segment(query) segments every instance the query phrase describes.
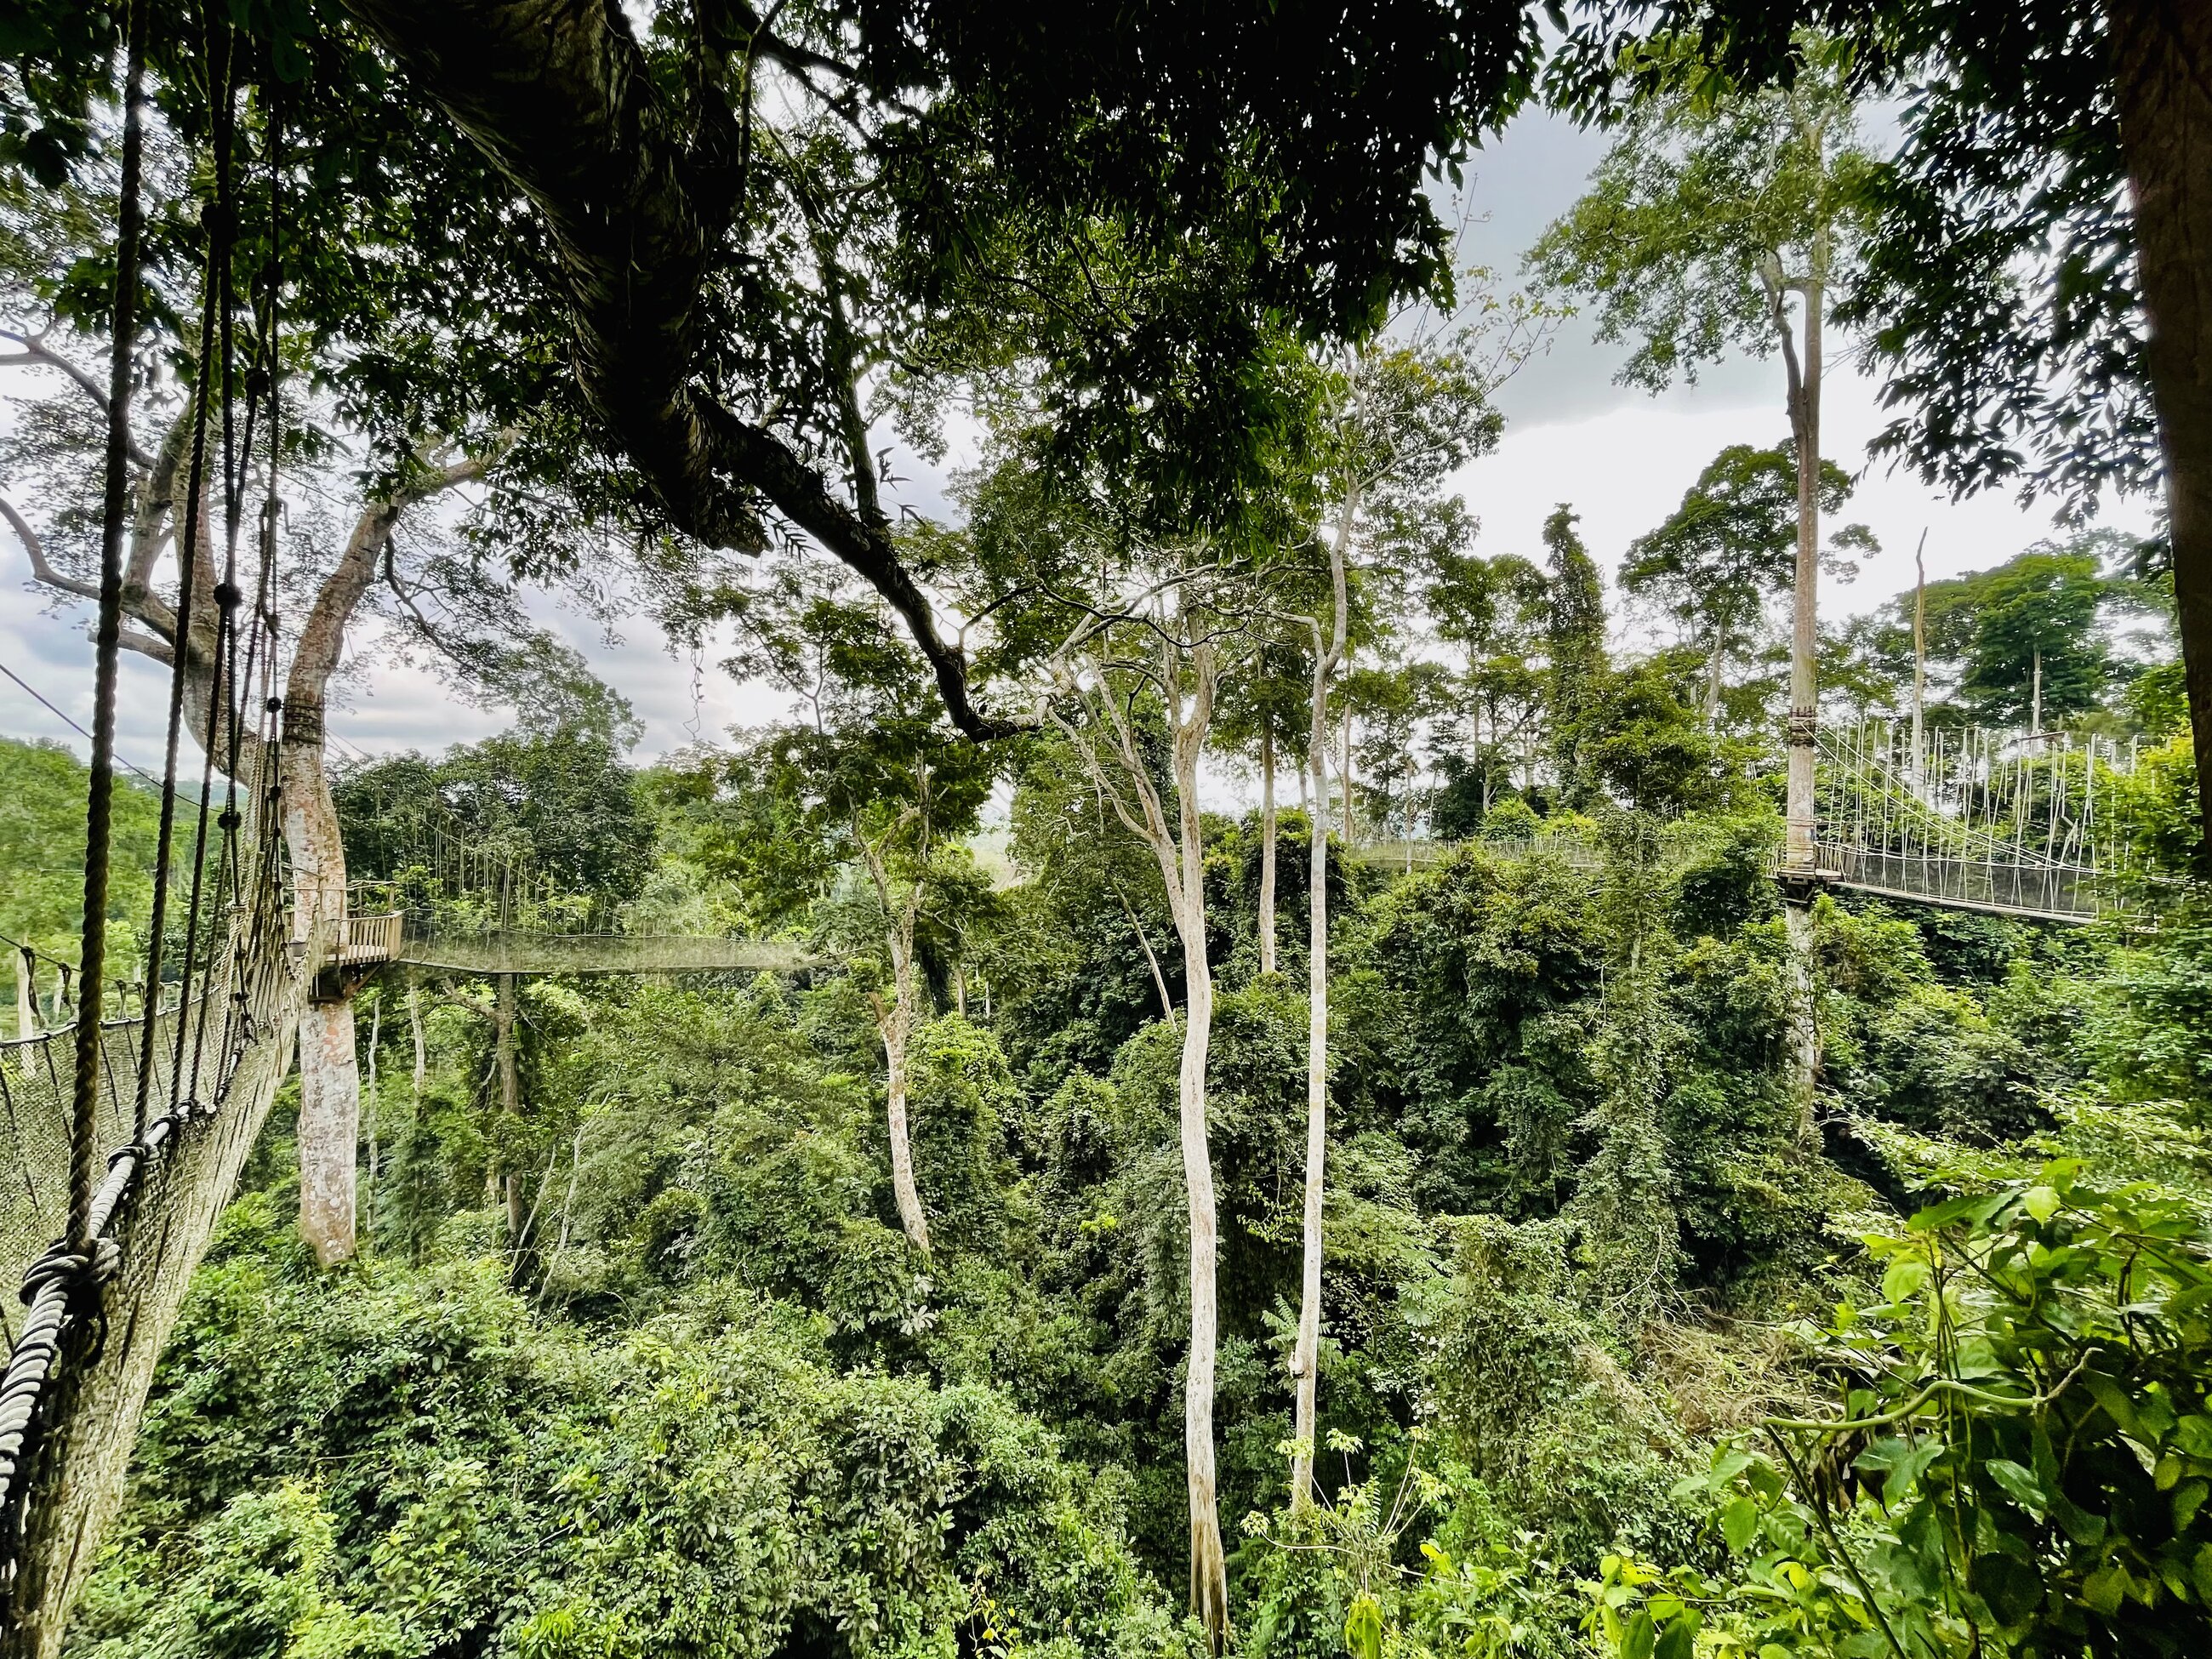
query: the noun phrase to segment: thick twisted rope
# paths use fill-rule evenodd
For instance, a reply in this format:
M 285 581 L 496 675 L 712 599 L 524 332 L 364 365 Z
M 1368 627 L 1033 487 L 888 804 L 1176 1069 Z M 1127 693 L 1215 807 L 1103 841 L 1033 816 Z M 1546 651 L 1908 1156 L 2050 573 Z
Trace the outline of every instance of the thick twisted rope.
M 212 384 L 209 350 L 216 337 L 218 307 L 227 313 L 228 226 L 223 221 L 230 90 L 225 63 L 210 52 L 210 75 L 216 156 L 216 198 L 202 217 L 210 238 L 200 316 L 200 370 L 192 394 L 192 435 L 188 467 L 184 521 L 179 528 L 179 587 L 145 981 L 151 991 L 143 1025 L 133 1114 L 134 1134 L 143 1137 L 147 1126 L 155 1061 L 156 1024 L 174 842 L 179 750 L 186 684 L 192 655 L 191 633 L 200 560 L 207 554 L 201 533 L 202 504 L 205 496 L 206 442 Z M 198 908 L 201 848 L 195 845 L 191 913 L 187 920 L 180 1008 L 189 1004 L 190 975 Z M 219 631 L 216 654 L 218 681 L 222 653 Z M 201 815 L 204 824 L 206 786 L 203 783 Z M 217 703 L 210 696 L 210 722 Z
M 97 996 L 104 978 L 113 774 L 113 744 L 120 637 L 122 564 L 130 446 L 128 411 L 132 349 L 136 334 L 143 215 L 139 200 L 146 26 L 144 0 L 131 0 L 128 15 L 122 175 L 104 485 L 101 565 L 96 640 L 95 701 L 89 777 L 80 969 L 82 981 L 94 988 L 92 1006 L 78 1010 L 72 1096 L 70 1239 L 77 1255 L 90 1259 L 94 1237 L 90 1224 L 97 1155 L 100 1039 Z

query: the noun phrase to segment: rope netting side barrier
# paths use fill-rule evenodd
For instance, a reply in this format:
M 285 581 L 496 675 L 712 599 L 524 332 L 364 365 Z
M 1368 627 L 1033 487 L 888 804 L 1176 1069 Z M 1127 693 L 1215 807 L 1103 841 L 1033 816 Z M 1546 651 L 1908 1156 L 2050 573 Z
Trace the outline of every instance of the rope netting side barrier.
M 2025 734 L 1977 729 L 1925 733 L 1917 750 L 1903 721 L 1867 720 L 1821 730 L 1817 862 L 1825 878 L 1876 893 L 1954 907 L 2065 921 L 2086 921 L 2126 908 L 2123 843 L 2112 835 L 2111 805 L 2118 781 L 2132 771 L 2133 747 L 2102 738 L 2051 732 Z
M 14 1065 L 0 1237 L 14 1268 L 27 1247 L 33 1254 L 23 1274 L 25 1308 L 10 1323 L 11 1352 L 0 1383 L 0 1588 L 8 1600 L 7 1647 L 22 1654 L 50 1654 L 117 1500 L 155 1368 L 204 1249 L 291 1060 L 305 963 L 286 950 L 282 907 L 270 902 L 241 917 L 228 948 L 228 968 L 202 996 L 156 1018 L 155 1085 L 170 1104 L 134 1134 L 132 1121 L 143 1020 L 110 1020 L 100 1029 L 100 1121 L 110 1149 L 89 1213 L 89 1245 L 54 1235 L 52 1222 L 67 1206 L 67 1124 L 71 1031 L 7 1045 L 0 1058 Z M 41 1089 L 23 1088 L 25 1058 L 44 1073 Z
M 0 1381 L 0 1655 L 52 1659 L 116 1505 L 155 1370 L 197 1267 L 294 1053 L 302 1001 L 332 943 L 321 923 L 295 942 L 285 915 L 277 618 L 272 607 L 280 504 L 282 127 L 268 88 L 259 88 L 268 191 L 268 246 L 240 283 L 235 155 L 247 44 L 222 7 L 199 15 L 212 193 L 202 207 L 202 301 L 186 407 L 191 432 L 182 501 L 173 509 L 176 596 L 167 634 L 171 679 L 152 908 L 136 1018 L 104 1018 L 123 537 L 131 503 L 130 427 L 141 295 L 142 176 L 149 4 L 132 0 L 124 9 L 121 161 L 91 748 L 77 1008 L 73 1026 L 0 1046 L 0 1270 L 21 1273 L 22 1311 L 5 1320 L 10 1350 Z M 258 577 L 249 592 L 240 565 L 246 494 L 262 489 Z M 179 749 L 188 709 L 202 750 L 197 799 L 179 783 Z M 237 319 L 249 305 L 254 325 L 240 406 Z

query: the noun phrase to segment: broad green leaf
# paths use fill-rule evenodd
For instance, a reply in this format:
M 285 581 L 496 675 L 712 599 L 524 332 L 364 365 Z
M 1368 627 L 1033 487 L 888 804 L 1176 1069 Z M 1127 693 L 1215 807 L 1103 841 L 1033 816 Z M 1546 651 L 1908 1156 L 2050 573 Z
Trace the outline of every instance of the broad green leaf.
M 1379 1603 L 1370 1593 L 1363 1591 L 1356 1597 L 1347 1615 L 1344 1632 L 1346 1646 L 1353 1659 L 1380 1659 L 1383 1630 L 1382 1611 Z
M 1985 1552 L 1974 1557 L 1968 1581 L 2001 1623 L 2008 1626 L 2021 1625 L 2033 1613 L 2043 1597 L 2043 1577 L 2033 1564 L 1996 1552 Z
M 1723 1534 L 1731 1552 L 1740 1553 L 1747 1549 L 1758 1533 L 1759 1516 L 1756 1505 L 1748 1497 L 1736 1498 L 1723 1510 L 1721 1523 Z
M 2033 1471 L 2014 1462 L 2004 1459 L 1990 1459 L 1984 1465 L 1989 1475 L 2003 1491 L 2039 1520 L 2048 1509 L 2049 1496 Z
M 1890 1303 L 1902 1303 L 1926 1285 L 1930 1273 L 1930 1266 L 1925 1256 L 1908 1255 L 1895 1259 L 1884 1273 L 1882 1285 L 1883 1295 Z

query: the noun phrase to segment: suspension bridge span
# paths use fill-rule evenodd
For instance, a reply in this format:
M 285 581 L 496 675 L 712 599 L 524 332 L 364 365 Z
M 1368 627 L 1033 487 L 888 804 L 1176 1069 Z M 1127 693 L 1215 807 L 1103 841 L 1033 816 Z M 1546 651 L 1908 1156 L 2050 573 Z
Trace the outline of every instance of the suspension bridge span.
M 2030 734 L 1972 728 L 1923 732 L 1916 744 L 1905 721 L 1867 720 L 1822 726 L 1819 736 L 1818 823 L 1810 870 L 1778 872 L 1803 889 L 1825 888 L 1933 907 L 2057 923 L 2085 924 L 2136 908 L 2146 882 L 2117 828 L 2113 807 L 2136 766 L 2135 744 L 2098 736 L 2052 732 Z M 1602 857 L 1591 837 L 1552 830 L 1476 843 L 1495 859 L 1551 858 L 1589 872 L 1601 868 Z M 1407 872 L 1439 864 L 1457 852 L 1457 844 L 1431 839 L 1363 841 L 1353 856 L 1371 869 Z

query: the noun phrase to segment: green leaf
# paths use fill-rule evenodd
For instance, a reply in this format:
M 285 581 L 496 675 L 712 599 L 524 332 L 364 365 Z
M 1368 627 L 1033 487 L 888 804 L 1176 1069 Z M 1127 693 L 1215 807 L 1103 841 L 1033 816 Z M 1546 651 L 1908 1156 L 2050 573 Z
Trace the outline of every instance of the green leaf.
M 1656 1631 L 1649 1611 L 1639 1610 L 1624 1631 L 1620 1645 L 1620 1659 L 1653 1659 L 1656 1644 Z
M 1727 1506 L 1721 1518 L 1722 1531 L 1730 1550 L 1740 1554 L 1747 1548 L 1758 1534 L 1759 1517 L 1756 1504 L 1747 1497 L 1739 1498 Z
M 2118 1613 L 2130 1587 L 2130 1578 L 2125 1568 L 2115 1563 L 2087 1577 L 2083 1584 L 2082 1599 L 2093 1610 L 2109 1617 Z
M 2021 1195 L 2021 1206 L 2039 1224 L 2047 1222 L 2058 1209 L 2062 1202 L 2059 1194 L 2050 1186 L 2039 1185 L 2030 1188 Z
M 1972 1589 L 1987 1604 L 2000 1623 L 2008 1626 L 2021 1625 L 2042 1601 L 2043 1591 L 2042 1576 L 2033 1565 L 2008 1555 L 1991 1552 L 1976 1556 L 1968 1576 Z
M 1345 1626 L 1345 1641 L 1353 1659 L 1379 1659 L 1383 1632 L 1382 1611 L 1379 1603 L 1370 1593 L 1363 1591 L 1356 1597 L 1347 1615 Z
M 2014 1462 L 2004 1459 L 1990 1459 L 1984 1467 L 1990 1478 L 2008 1494 L 2038 1519 L 2043 1518 L 2049 1507 L 2049 1495 L 2033 1471 Z
M 2183 1484 L 2175 1490 L 2172 1500 L 2174 1528 L 2177 1533 L 2185 1533 L 2191 1526 L 2208 1493 L 2208 1482 L 2203 1479 L 2194 1479 Z
M 1891 1303 L 1900 1303 L 1907 1299 L 1925 1285 L 1930 1274 L 1930 1265 L 1925 1257 L 1916 1255 L 1897 1257 L 1885 1272 L 1882 1282 L 1883 1295 Z
M 1917 1212 L 1907 1224 L 1909 1230 L 1918 1232 L 1935 1231 L 1963 1221 L 1983 1223 L 2008 1200 L 2009 1194 L 1999 1193 L 1957 1197 Z
M 1656 1641 L 1654 1650 L 1654 1659 L 1692 1659 L 1695 1650 L 1695 1640 L 1702 1622 L 1700 1615 L 1693 1610 L 1688 1610 L 1669 1622 Z

